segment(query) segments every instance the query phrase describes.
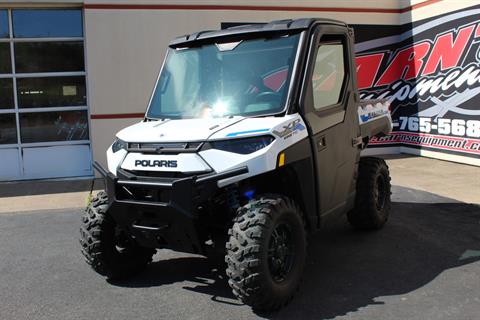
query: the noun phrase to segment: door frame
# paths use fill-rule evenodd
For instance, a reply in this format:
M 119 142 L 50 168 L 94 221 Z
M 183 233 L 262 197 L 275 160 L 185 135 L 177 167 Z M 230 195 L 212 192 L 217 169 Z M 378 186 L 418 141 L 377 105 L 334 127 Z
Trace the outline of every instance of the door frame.
M 345 122 L 348 107 L 352 98 L 355 104 L 358 100 L 358 95 L 355 90 L 356 84 L 354 58 L 350 56 L 353 51 L 353 35 L 348 28 L 344 26 L 326 25 L 317 25 L 310 30 L 304 68 L 304 73 L 301 88 L 299 95 L 299 111 L 306 123 L 309 136 L 314 164 L 315 180 L 318 214 L 321 219 L 328 215 L 335 216 L 339 213 L 343 213 L 346 207 L 352 206 L 352 195 L 347 195 L 346 202 L 325 210 L 322 206 L 320 194 L 322 188 L 320 181 L 318 164 L 319 158 L 318 153 L 326 147 L 325 145 L 320 151 L 317 146 L 317 137 L 320 133 Z M 341 91 L 341 98 L 338 103 L 326 107 L 319 110 L 314 110 L 313 91 L 313 87 L 311 81 L 315 65 L 316 56 L 322 40 L 326 36 L 338 36 L 342 38 L 340 41 L 344 44 L 344 81 Z M 322 119 L 322 121 L 309 121 L 312 115 Z M 327 44 L 332 41 L 326 41 Z

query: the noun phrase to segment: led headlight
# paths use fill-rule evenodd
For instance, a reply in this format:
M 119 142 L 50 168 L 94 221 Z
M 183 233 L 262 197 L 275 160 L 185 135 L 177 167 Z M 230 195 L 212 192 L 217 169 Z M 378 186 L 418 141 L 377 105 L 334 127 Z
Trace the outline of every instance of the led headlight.
M 264 136 L 254 137 L 235 139 L 218 141 L 214 141 L 210 142 L 211 148 L 229 152 L 243 154 L 249 154 L 264 148 L 266 147 L 274 141 L 274 137 L 268 135 Z
M 113 144 L 112 145 L 112 150 L 114 153 L 120 150 L 126 150 L 128 147 L 128 143 L 122 140 L 117 138 Z

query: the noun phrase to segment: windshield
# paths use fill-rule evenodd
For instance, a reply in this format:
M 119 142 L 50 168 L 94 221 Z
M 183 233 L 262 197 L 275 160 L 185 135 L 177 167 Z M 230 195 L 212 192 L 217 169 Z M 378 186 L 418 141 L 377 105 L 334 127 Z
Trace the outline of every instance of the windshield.
M 269 39 L 264 38 L 225 43 L 208 44 L 200 47 L 181 49 L 169 49 L 166 60 L 158 81 L 148 110 L 147 117 L 152 118 L 188 118 L 221 117 L 238 115 L 243 116 L 256 116 L 281 112 L 284 108 L 288 92 L 288 87 L 293 67 L 299 35 L 295 34 Z

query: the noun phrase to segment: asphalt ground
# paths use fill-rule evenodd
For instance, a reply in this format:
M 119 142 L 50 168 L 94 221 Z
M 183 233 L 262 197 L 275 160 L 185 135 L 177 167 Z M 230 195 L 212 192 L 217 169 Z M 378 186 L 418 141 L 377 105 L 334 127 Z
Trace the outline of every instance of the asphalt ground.
M 83 260 L 78 241 L 81 209 L 68 209 L 0 214 L 0 319 L 254 319 L 258 318 L 279 319 L 480 319 L 480 207 L 418 190 L 395 186 L 393 190 L 393 203 L 390 220 L 383 230 L 375 232 L 360 232 L 352 230 L 344 220 L 338 220 L 310 239 L 309 256 L 302 285 L 294 300 L 286 308 L 271 314 L 257 314 L 234 299 L 222 273 L 215 269 L 216 265 L 201 256 L 181 254 L 166 250 L 158 251 L 154 262 L 141 274 L 124 282 L 109 282 L 93 272 Z

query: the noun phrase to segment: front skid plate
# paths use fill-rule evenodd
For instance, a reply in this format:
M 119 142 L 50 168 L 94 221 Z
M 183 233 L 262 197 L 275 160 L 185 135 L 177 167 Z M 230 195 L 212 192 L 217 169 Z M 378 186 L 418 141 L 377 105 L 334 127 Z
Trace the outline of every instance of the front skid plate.
M 196 219 L 189 214 L 172 204 L 125 201 L 113 201 L 108 210 L 108 214 L 114 219 L 116 223 L 134 237 L 137 242 L 142 246 L 156 248 L 170 248 L 177 251 L 192 253 L 203 253 L 203 245 L 201 245 L 195 225 Z

